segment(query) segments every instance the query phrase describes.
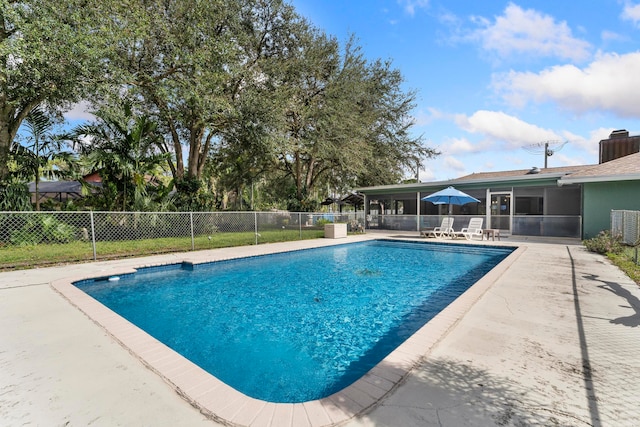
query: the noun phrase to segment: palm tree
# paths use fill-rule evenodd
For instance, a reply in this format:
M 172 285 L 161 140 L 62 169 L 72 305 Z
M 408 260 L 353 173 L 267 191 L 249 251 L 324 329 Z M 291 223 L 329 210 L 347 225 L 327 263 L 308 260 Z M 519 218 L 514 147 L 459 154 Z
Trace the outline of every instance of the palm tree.
M 160 168 L 166 167 L 169 154 L 160 152 L 158 146 L 161 136 L 156 132 L 157 124 L 146 115 L 134 116 L 131 105 L 125 102 L 121 114 L 103 109 L 95 113 L 98 121 L 94 123 L 78 127 L 73 132 L 75 139 L 80 142 L 81 150 L 86 155 L 90 165 L 95 170 L 99 170 L 102 178 L 107 184 L 114 184 L 121 194 L 122 209 L 126 210 L 128 203 L 147 196 L 148 178 L 155 176 Z M 133 198 L 129 193 L 133 188 Z
M 26 145 L 14 143 L 11 148 L 12 154 L 18 165 L 17 175 L 25 175 L 30 178 L 34 177 L 35 189 L 36 211 L 40 211 L 39 184 L 44 173 L 48 179 L 73 176 L 75 163 L 72 153 L 62 151 L 64 138 L 60 135 L 53 134 L 54 124 L 40 107 L 35 107 L 23 121 L 29 135 L 24 138 Z

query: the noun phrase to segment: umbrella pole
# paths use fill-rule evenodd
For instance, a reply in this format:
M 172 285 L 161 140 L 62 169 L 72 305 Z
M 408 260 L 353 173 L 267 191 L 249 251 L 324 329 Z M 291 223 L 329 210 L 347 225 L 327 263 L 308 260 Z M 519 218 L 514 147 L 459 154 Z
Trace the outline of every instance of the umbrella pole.
M 450 202 L 448 206 L 448 215 L 450 219 L 452 216 L 452 203 Z M 447 229 L 447 234 L 449 235 L 448 231 Z M 452 227 L 451 230 L 453 230 Z

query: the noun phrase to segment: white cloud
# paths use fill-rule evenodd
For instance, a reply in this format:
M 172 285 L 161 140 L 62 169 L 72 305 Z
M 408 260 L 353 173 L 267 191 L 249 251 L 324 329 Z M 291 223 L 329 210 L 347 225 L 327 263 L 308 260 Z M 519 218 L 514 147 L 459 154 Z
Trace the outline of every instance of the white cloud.
M 627 37 L 621 34 L 611 31 L 607 30 L 603 30 L 601 33 L 601 38 L 604 42 L 615 41 L 624 41 L 628 39 Z
M 552 16 L 546 15 L 532 9 L 523 9 L 511 2 L 506 8 L 502 16 L 496 17 L 494 22 L 482 17 L 472 17 L 473 21 L 483 27 L 474 32 L 470 38 L 479 40 L 484 49 L 493 52 L 504 58 L 516 54 L 521 54 L 551 57 L 580 61 L 590 57 L 590 44 L 573 36 L 571 31 L 566 22 L 556 22 Z
M 510 165 L 510 169 L 517 169 L 524 168 L 525 161 L 524 160 L 525 158 L 528 162 L 529 158 L 526 156 L 522 156 L 524 155 L 520 154 L 516 156 L 510 156 L 508 155 L 504 157 L 504 160 Z M 530 165 L 533 166 L 533 164 Z
M 508 148 L 520 148 L 529 144 L 536 143 L 546 140 L 553 140 L 560 139 L 556 133 L 550 130 L 541 128 L 526 122 L 514 116 L 512 116 L 500 111 L 493 111 L 481 110 L 476 112 L 470 117 L 459 115 L 456 120 L 457 124 L 467 132 L 481 134 L 492 140 L 504 142 Z
M 438 14 L 437 17 L 440 22 L 445 25 L 451 27 L 455 29 L 459 28 L 462 24 L 460 18 L 456 15 L 447 11 L 445 11 Z
M 569 110 L 580 113 L 592 110 L 606 110 L 623 117 L 640 117 L 640 103 L 636 101 L 640 96 L 640 51 L 622 55 L 613 53 L 600 55 L 590 64 L 582 69 L 572 65 L 555 66 L 544 70 L 539 73 L 512 71 L 506 74 L 497 74 L 493 76 L 493 86 L 510 105 L 523 106 L 529 102 L 540 102 L 552 101 Z
M 448 156 L 444 158 L 444 165 L 448 168 L 460 172 L 465 171 L 465 167 L 464 163 L 454 157 Z
M 599 141 L 604 139 L 608 139 L 612 131 L 617 130 L 614 128 L 601 128 L 603 127 L 590 131 L 589 140 L 592 141 L 598 145 Z
M 425 8 L 429 5 L 429 0 L 397 0 L 398 4 L 402 6 L 405 11 L 411 16 L 415 15 L 416 9 L 419 8 Z
M 483 166 L 482 170 L 493 170 L 496 166 L 494 162 L 492 161 L 486 161 Z
M 65 119 L 69 121 L 92 121 L 96 119 L 96 118 L 93 114 L 89 113 L 90 109 L 89 103 L 85 101 L 81 101 L 80 103 L 74 104 L 70 110 L 64 113 Z
M 464 138 L 453 138 L 447 145 L 446 152 L 452 154 L 456 154 L 467 153 L 475 151 L 474 146 L 468 139 Z
M 442 119 L 447 117 L 447 115 L 439 110 L 432 107 L 428 107 L 427 110 L 428 111 L 420 110 L 414 115 L 415 124 L 418 126 L 423 126 L 431 123 L 436 120 Z
M 575 149 L 580 150 L 588 154 L 590 158 L 597 157 L 599 150 L 599 141 L 608 137 L 612 129 L 599 128 L 599 129 L 590 132 L 589 136 L 586 138 L 583 136 L 577 135 L 571 132 L 567 131 L 562 132 L 562 140 L 567 141 L 567 145 L 563 148 L 568 151 L 569 150 L 576 151 Z
M 550 156 L 547 161 L 549 167 L 564 166 L 576 166 L 585 165 L 585 161 L 581 158 L 574 155 L 568 156 L 558 152 Z
M 624 7 L 621 16 L 622 19 L 632 21 L 637 26 L 640 22 L 640 4 L 634 4 L 627 2 Z
M 420 170 L 419 174 L 419 178 L 421 182 L 429 182 L 435 180 L 435 176 L 434 172 L 430 169 L 426 169 L 424 170 Z
M 463 137 L 461 138 L 450 138 L 446 139 L 443 145 L 440 149 L 444 154 L 464 154 L 485 152 L 492 147 L 492 141 L 486 139 L 479 141 L 471 141 L 468 139 Z

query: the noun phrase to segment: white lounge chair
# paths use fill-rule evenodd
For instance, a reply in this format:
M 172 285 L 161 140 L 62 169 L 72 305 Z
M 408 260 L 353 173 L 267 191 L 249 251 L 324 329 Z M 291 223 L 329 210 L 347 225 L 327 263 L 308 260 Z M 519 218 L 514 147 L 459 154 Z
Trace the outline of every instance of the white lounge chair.
M 424 237 L 444 237 L 445 235 L 450 236 L 453 232 L 453 226 L 454 218 L 450 217 L 443 217 L 440 227 L 435 227 L 431 230 L 425 230 L 421 232 Z
M 482 227 L 483 223 L 483 218 L 474 217 L 469 220 L 468 227 L 462 228 L 462 231 L 452 233 L 452 237 L 463 237 L 468 240 L 470 240 L 475 236 L 483 238 L 483 231 Z

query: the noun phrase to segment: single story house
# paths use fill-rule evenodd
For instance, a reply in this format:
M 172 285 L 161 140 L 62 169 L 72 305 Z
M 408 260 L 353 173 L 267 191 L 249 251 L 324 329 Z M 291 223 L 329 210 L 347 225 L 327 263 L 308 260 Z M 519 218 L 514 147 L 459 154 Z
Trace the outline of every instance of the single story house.
M 82 177 L 80 181 L 75 180 L 71 181 L 40 181 L 38 184 L 38 196 L 41 202 L 48 200 L 52 200 L 61 203 L 79 199 L 83 197 L 83 182 L 93 187 L 102 187 L 102 180 L 98 172 L 93 172 Z M 29 192 L 31 193 L 31 202 L 36 203 L 36 195 L 35 182 L 29 182 L 28 185 Z
M 61 203 L 82 198 L 82 186 L 80 182 L 76 181 L 40 181 L 38 185 L 38 196 L 41 202 L 47 200 L 53 200 Z M 35 182 L 31 182 L 27 185 L 31 194 L 31 202 L 35 204 L 36 192 Z
M 416 230 L 439 225 L 442 216 L 449 214 L 447 205 L 436 205 L 420 199 L 451 185 L 481 201 L 453 207 L 454 229 L 458 230 L 467 226 L 470 217 L 482 217 L 484 221 L 483 228 L 499 229 L 502 234 L 587 238 L 595 237 L 600 231 L 610 229 L 610 210 L 640 210 L 640 153 L 636 152 L 595 165 L 575 166 L 495 172 L 476 173 L 451 180 L 443 181 L 358 188 L 357 191 L 365 196 L 365 214 L 368 228 Z

